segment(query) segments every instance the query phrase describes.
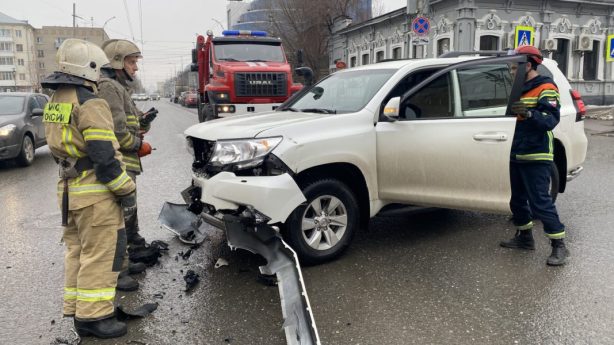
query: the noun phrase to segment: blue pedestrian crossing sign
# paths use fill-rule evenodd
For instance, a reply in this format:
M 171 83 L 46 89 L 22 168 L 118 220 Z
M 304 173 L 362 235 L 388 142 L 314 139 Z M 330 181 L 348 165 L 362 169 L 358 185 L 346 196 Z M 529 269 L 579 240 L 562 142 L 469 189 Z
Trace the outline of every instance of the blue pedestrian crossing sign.
M 610 35 L 607 37 L 606 50 L 606 61 L 609 62 L 614 62 L 614 35 Z
M 517 26 L 515 29 L 515 43 L 514 48 L 518 48 L 519 46 L 526 45 L 534 45 L 534 28 L 529 26 Z

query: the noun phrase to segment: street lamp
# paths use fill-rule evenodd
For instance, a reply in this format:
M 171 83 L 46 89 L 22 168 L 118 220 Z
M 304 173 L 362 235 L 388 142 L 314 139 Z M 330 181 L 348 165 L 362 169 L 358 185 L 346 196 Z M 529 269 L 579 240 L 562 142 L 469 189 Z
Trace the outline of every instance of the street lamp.
M 114 16 L 111 17 L 105 21 L 102 27 L 102 39 L 104 42 L 104 36 L 105 32 L 104 29 L 107 23 L 113 19 L 117 18 Z
M 225 30 L 224 27 L 220 21 L 214 18 L 212 18 L 210 19 L 217 23 L 220 27 L 223 32 Z

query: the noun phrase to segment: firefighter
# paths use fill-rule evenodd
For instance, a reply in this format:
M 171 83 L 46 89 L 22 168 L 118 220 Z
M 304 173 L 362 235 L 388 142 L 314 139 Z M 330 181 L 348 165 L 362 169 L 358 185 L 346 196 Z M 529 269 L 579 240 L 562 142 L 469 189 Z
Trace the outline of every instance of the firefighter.
M 512 111 L 517 117 L 515 132 L 512 145 L 510 166 L 511 192 L 510 208 L 513 214 L 513 222 L 517 229 L 515 236 L 511 239 L 500 243 L 501 247 L 534 250 L 535 245 L 532 233 L 534 218 L 542 221 L 544 233 L 550 239 L 552 250 L 546 264 L 553 266 L 565 265 L 569 253 L 565 246 L 565 227 L 560 221 L 557 211 L 549 192 L 553 160 L 553 130 L 560 121 L 560 99 L 557 86 L 550 77 L 538 75 L 537 68 L 543 61 L 542 53 L 534 46 L 521 46 L 514 51 L 515 54 L 523 54 L 528 56 L 528 61 L 525 65 L 526 75 L 520 100 L 512 105 Z M 516 65 L 511 68 L 512 75 L 515 76 L 518 66 Z
M 44 79 L 41 86 L 55 90 L 44 110 L 43 119 L 48 146 L 60 167 L 60 180 L 58 184 L 58 195 L 62 211 L 63 239 L 66 245 L 65 264 L 65 280 L 63 314 L 68 317 L 74 317 L 75 330 L 82 336 L 91 335 L 102 338 L 119 337 L 127 333 L 126 324 L 114 318 L 114 300 L 119 271 L 121 270 L 126 249 L 126 238 L 121 205 L 132 198 L 136 187 L 126 172 L 122 162 L 118 143 L 113 132 L 112 115 L 106 102 L 95 95 L 101 67 L 109 61 L 99 46 L 79 39 L 66 39 L 59 48 L 56 57 L 59 71 Z
M 136 184 L 136 177 L 143 171 L 140 158 L 151 153 L 152 149 L 150 144 L 143 140 L 143 134 L 147 132 L 158 111 L 153 108 L 143 114 L 131 99 L 128 83 L 132 81 L 138 70 L 138 59 L 142 57 L 140 50 L 135 44 L 127 40 L 119 39 L 113 39 L 103 42 L 102 48 L 110 61 L 110 66 L 103 69 L 100 83 L 98 96 L 106 100 L 111 108 L 115 129 L 115 135 L 118 140 L 128 174 Z M 133 208 L 129 211 L 124 209 L 124 219 L 128 240 L 130 259 L 135 259 L 148 251 L 146 240 L 139 233 L 139 228 L 136 203 L 135 199 Z M 131 263 L 130 272 L 136 272 L 144 270 L 144 263 Z

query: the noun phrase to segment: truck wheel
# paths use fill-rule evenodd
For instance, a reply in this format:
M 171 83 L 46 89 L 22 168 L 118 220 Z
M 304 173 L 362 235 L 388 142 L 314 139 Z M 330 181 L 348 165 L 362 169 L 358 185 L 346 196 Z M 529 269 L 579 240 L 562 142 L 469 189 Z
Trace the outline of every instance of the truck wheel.
M 558 169 L 557 165 L 553 162 L 552 164 L 551 177 L 550 189 L 550 193 L 553 203 L 556 201 L 558 195 L 560 183 L 560 178 Z
M 204 121 L 210 121 L 218 118 L 217 114 L 215 113 L 214 106 L 211 104 L 205 104 L 204 103 L 203 108 Z
M 323 179 L 313 181 L 302 190 L 307 201 L 295 209 L 289 217 L 284 227 L 284 235 L 298 255 L 302 264 L 317 264 L 327 262 L 341 255 L 350 243 L 353 236 L 359 225 L 359 208 L 356 198 L 350 189 L 343 183 L 335 179 Z
M 16 159 L 17 164 L 21 166 L 28 166 L 32 164 L 34 160 L 34 153 L 35 151 L 33 141 L 29 135 L 25 135 L 23 139 L 20 152 Z

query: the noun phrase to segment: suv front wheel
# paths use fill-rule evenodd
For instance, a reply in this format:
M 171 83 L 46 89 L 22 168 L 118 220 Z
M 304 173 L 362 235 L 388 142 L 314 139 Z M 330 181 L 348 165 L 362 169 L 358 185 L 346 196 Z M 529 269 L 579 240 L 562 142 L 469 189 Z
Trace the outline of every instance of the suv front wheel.
M 301 263 L 310 264 L 317 264 L 332 260 L 340 255 L 348 246 L 359 224 L 359 208 L 356 198 L 350 189 L 343 182 L 333 179 L 321 179 L 310 183 L 302 190 L 307 201 L 295 209 L 286 222 L 284 228 L 286 238 L 301 259 Z

